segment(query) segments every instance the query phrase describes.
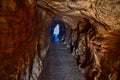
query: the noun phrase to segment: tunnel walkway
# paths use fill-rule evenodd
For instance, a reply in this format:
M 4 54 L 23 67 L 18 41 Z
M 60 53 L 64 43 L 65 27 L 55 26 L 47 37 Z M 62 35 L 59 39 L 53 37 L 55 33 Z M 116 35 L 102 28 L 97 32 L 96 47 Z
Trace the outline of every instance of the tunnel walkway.
M 44 63 L 43 67 L 44 67 L 42 72 L 38 79 L 39 80 L 85 80 L 82 75 L 80 71 L 79 71 L 75 61 L 72 55 L 71 54 L 70 49 L 64 46 L 62 42 L 57 40 L 58 41 L 52 41 L 47 53 Z

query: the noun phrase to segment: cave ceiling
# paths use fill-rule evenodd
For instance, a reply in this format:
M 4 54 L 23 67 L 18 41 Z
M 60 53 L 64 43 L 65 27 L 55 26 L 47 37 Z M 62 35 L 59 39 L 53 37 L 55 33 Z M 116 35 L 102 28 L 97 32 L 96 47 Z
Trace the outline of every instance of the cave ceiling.
M 99 0 L 63 0 L 65 1 L 61 0 L 39 0 L 38 2 L 37 0 L 37 5 L 45 9 L 50 11 L 55 14 L 56 17 L 68 24 L 72 27 L 74 27 L 74 25 L 78 24 L 78 23 L 80 20 L 80 18 L 85 18 L 90 20 L 90 22 L 94 24 L 94 21 L 96 21 L 102 24 L 107 28 L 111 29 L 115 29 L 119 28 L 120 22 L 120 11 L 119 7 L 120 9 L 120 4 L 119 0 L 101 0 L 103 1 Z

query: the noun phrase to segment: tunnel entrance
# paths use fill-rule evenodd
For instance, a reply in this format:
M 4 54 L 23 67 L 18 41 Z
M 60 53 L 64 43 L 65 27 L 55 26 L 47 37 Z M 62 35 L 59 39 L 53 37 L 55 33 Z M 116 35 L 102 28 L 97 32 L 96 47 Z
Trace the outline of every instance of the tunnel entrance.
M 66 34 L 66 30 L 65 27 L 64 22 L 58 20 L 54 20 L 56 21 L 53 21 L 51 25 L 51 27 L 50 31 L 51 29 L 50 33 L 53 38 L 58 41 Z
M 58 23 L 54 29 L 53 34 L 55 37 L 58 37 L 60 31 L 60 27 Z

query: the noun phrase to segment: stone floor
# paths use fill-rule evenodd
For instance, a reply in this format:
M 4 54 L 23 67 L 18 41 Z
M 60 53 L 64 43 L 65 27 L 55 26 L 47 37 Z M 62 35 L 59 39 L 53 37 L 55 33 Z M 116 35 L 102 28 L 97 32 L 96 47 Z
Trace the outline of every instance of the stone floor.
M 71 54 L 70 49 L 64 46 L 62 42 L 58 40 L 51 42 L 51 44 L 48 50 L 44 63 L 44 67 L 42 72 L 38 79 L 39 80 L 85 80 L 80 71 L 79 71 L 77 66 L 75 60 Z

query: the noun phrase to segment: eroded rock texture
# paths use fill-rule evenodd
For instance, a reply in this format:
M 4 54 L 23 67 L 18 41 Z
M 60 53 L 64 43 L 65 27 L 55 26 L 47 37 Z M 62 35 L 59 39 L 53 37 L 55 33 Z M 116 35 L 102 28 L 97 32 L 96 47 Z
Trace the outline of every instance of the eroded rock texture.
M 43 10 L 37 7 L 36 2 L 35 0 L 23 0 L 25 1 L 19 0 L 0 0 L 0 80 L 37 80 L 37 77 L 41 71 L 42 67 L 42 60 L 46 52 L 45 52 L 46 50 L 48 45 L 47 44 L 48 33 L 47 28 L 50 23 L 50 16 L 47 16 L 47 11 L 43 11 Z M 41 53 L 43 53 L 44 51 L 44 54 Z M 44 19 L 45 18 L 47 19 Z
M 47 48 L 49 45 L 49 34 L 50 26 L 53 20 L 54 19 L 62 21 L 65 24 L 66 28 L 66 35 L 63 36 L 64 44 L 68 47 L 70 47 L 73 55 L 76 59 L 77 62 L 80 69 L 83 73 L 86 78 L 86 80 L 119 80 L 120 78 L 120 50 L 119 52 L 120 46 L 120 10 L 120 1 L 118 0 L 23 0 L 25 1 L 19 0 L 0 0 L 0 80 L 27 80 L 32 79 L 36 80 L 38 76 L 42 69 L 42 61 L 43 61 L 46 54 Z
M 36 3 L 43 8 L 50 11 L 55 15 L 58 20 L 62 20 L 67 25 L 67 29 L 69 27 L 66 32 L 67 33 L 68 33 L 65 38 L 65 42 L 64 42 L 69 48 L 70 46 L 73 53 L 72 53 L 75 57 L 78 64 L 78 65 L 86 78 L 86 80 L 119 80 L 120 78 L 120 50 L 119 52 L 120 44 L 120 8 L 120 1 L 118 0 L 63 0 L 65 1 L 59 0 L 40 0 Z

